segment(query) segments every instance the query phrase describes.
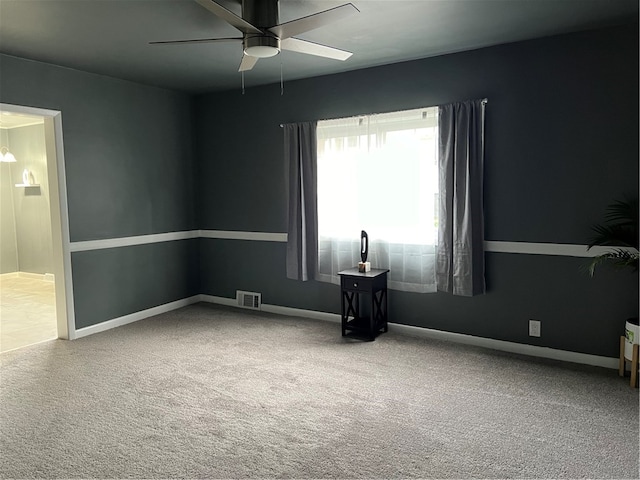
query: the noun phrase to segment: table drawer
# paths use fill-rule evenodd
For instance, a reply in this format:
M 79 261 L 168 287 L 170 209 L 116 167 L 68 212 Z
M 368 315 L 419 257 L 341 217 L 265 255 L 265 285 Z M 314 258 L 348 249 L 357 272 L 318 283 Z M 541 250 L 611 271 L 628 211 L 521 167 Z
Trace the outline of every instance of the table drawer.
M 342 277 L 342 289 L 350 291 L 367 292 L 371 292 L 373 281 L 373 279 Z

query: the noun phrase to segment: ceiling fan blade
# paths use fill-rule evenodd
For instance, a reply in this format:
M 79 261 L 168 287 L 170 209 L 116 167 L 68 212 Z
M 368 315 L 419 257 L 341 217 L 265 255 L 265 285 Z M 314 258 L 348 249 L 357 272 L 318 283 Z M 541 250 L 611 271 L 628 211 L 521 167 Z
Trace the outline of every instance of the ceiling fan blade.
M 157 41 L 149 42 L 150 45 L 165 44 L 194 44 L 205 43 L 224 42 L 241 41 L 244 39 L 241 37 L 234 37 L 232 38 L 222 38 L 200 39 L 183 40 L 161 41 Z
M 360 11 L 352 4 L 348 3 L 334 8 L 278 25 L 268 28 L 268 29 L 282 40 L 323 26 L 346 18 L 350 15 Z
M 243 54 L 242 60 L 238 70 L 240 72 L 251 70 L 255 65 L 258 62 L 259 58 Z
M 281 41 L 281 48 L 286 50 L 328 58 L 344 61 L 345 60 L 352 56 L 352 52 L 350 52 L 308 41 L 295 38 L 288 38 Z
M 194 0 L 199 4 L 237 29 L 244 33 L 250 33 L 263 34 L 262 30 L 254 26 L 239 16 L 212 0 Z

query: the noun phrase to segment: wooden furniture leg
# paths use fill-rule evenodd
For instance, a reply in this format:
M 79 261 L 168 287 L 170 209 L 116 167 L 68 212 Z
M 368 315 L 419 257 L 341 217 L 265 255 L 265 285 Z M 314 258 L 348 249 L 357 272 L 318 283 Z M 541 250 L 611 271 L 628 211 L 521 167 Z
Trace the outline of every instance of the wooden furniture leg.
M 619 366 L 619 376 L 624 376 L 625 372 L 625 359 L 624 355 L 625 349 L 625 340 L 626 342 L 625 336 L 620 336 L 620 345 Z
M 634 344 L 633 347 L 631 374 L 630 386 L 634 388 L 638 386 L 638 366 L 640 351 L 640 344 Z

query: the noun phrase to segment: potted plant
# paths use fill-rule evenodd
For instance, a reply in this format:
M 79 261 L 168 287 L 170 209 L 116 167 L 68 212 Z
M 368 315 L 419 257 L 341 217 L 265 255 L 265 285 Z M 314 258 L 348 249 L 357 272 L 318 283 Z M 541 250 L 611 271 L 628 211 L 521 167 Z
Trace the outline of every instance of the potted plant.
M 600 254 L 593 257 L 588 268 L 590 276 L 594 276 L 596 267 L 603 263 L 610 263 L 616 267 L 623 268 L 630 268 L 638 272 L 639 258 L 639 232 L 638 228 L 639 212 L 637 199 L 616 200 L 607 207 L 604 223 L 592 227 L 595 234 L 588 246 L 588 250 L 595 246 L 610 247 Z M 638 317 L 627 319 L 625 329 L 625 336 L 621 338 L 620 366 L 619 371 L 620 375 L 624 375 L 625 365 L 625 360 L 632 361 L 632 372 L 631 383 L 634 387 L 637 381 L 638 357 L 638 345 L 640 341 L 640 329 Z

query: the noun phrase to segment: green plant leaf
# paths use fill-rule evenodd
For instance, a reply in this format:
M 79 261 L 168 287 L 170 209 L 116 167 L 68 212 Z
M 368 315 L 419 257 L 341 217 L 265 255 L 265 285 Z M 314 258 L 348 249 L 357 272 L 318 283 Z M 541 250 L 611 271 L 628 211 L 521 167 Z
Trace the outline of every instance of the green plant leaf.
M 588 270 L 590 276 L 593 277 L 597 266 L 605 262 L 611 262 L 616 267 L 620 268 L 627 267 L 631 267 L 634 271 L 638 271 L 639 265 L 640 253 L 637 251 L 632 251 L 620 249 L 613 249 L 612 251 L 593 257 L 589 265 Z
M 592 229 L 595 234 L 588 244 L 587 251 L 595 246 L 608 246 L 615 247 L 602 254 L 593 257 L 588 267 L 588 272 L 590 276 L 594 275 L 596 267 L 607 262 L 618 268 L 631 268 L 637 272 L 639 261 L 639 246 L 638 223 L 639 218 L 638 199 L 624 199 L 615 201 L 606 208 L 605 223 L 593 226 Z M 629 248 L 614 248 L 616 247 L 631 247 Z
M 637 236 L 637 232 L 627 226 L 618 224 L 612 225 L 596 225 L 591 228 L 596 234 L 591 240 L 588 245 L 588 249 L 596 245 L 605 246 L 620 246 L 637 247 L 638 241 Z
M 639 248 L 638 222 L 639 212 L 637 199 L 625 199 L 615 201 L 607 207 L 605 217 L 605 223 L 593 226 L 592 229 L 595 233 L 595 235 L 588 244 L 588 250 L 596 245 L 605 246 L 623 246 Z
M 637 229 L 638 221 L 638 216 L 639 212 L 638 207 L 638 200 L 617 200 L 607 207 L 607 213 L 604 215 L 608 222 L 618 222 L 622 224 L 631 226 L 635 225 Z

